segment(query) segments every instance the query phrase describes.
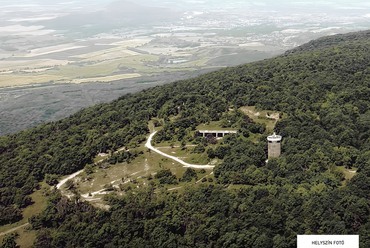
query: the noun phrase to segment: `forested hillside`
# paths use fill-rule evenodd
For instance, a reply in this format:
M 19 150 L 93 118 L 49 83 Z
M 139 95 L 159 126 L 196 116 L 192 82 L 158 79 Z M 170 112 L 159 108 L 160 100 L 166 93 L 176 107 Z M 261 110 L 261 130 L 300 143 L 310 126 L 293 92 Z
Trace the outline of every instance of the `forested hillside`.
M 249 120 L 239 119 L 241 132 L 225 139 L 222 155 L 223 162 L 214 169 L 217 184 L 190 187 L 183 193 L 156 191 L 150 186 L 141 190 L 129 192 L 123 197 L 113 196 L 108 198 L 110 211 L 95 209 L 87 203 L 70 201 L 57 193 L 53 194 L 46 210 L 40 216 L 31 219 L 32 226 L 39 231 L 35 247 L 295 247 L 296 234 L 361 234 L 361 247 L 370 247 L 370 101 L 370 31 L 330 37 L 311 42 L 276 58 L 230 68 L 121 97 L 112 103 L 99 105 L 85 109 L 66 119 L 0 138 L 0 225 L 14 222 L 21 218 L 21 209 L 32 203 L 29 196 L 47 174 L 65 175 L 76 171 L 91 163 L 99 152 L 113 151 L 122 146 L 134 146 L 143 142 L 148 134 L 148 121 L 157 116 L 165 120 L 164 130 L 184 140 L 184 134 L 201 123 L 220 120 L 230 108 L 237 109 L 243 106 L 255 106 L 261 109 L 275 110 L 284 113 L 284 118 L 276 124 L 276 131 L 283 136 L 283 156 L 265 163 L 266 153 L 265 135 L 258 144 L 244 140 L 252 132 L 265 131 L 249 124 Z M 358 169 L 356 175 L 348 182 L 339 167 Z

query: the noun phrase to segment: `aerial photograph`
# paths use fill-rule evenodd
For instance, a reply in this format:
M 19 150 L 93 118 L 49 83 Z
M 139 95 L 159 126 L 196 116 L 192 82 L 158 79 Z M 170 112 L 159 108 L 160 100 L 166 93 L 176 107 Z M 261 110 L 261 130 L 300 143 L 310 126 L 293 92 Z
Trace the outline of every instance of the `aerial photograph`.
M 365 0 L 228 0 L 0 0 L 0 248 L 154 247 L 265 248 L 370 248 L 370 2 Z

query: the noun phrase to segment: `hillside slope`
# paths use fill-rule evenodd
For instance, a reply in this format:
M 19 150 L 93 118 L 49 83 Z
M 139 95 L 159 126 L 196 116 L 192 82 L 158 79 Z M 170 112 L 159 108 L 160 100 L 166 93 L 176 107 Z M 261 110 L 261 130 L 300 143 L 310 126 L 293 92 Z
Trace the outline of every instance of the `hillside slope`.
M 129 246 L 176 247 L 238 247 L 242 246 L 265 247 L 294 247 L 295 235 L 299 233 L 362 233 L 361 247 L 369 247 L 370 187 L 366 184 L 370 179 L 370 113 L 369 109 L 370 89 L 370 31 L 331 37 L 312 42 L 276 58 L 213 72 L 199 77 L 145 90 L 139 93 L 125 96 L 109 104 L 102 104 L 85 109 L 70 117 L 57 122 L 43 125 L 10 136 L 0 137 L 0 191 L 0 224 L 12 223 L 22 217 L 19 210 L 32 203 L 28 197 L 47 174 L 65 175 L 76 171 L 93 162 L 93 158 L 99 153 L 142 142 L 148 133 L 148 120 L 158 116 L 169 121 L 174 118 L 186 128 L 205 122 L 219 119 L 231 107 L 251 106 L 283 112 L 287 116 L 277 124 L 276 131 L 283 135 L 283 156 L 265 165 L 261 157 L 250 159 L 253 154 L 263 152 L 263 142 L 256 146 L 244 142 L 240 135 L 230 138 L 224 162 L 215 169 L 218 186 L 191 188 L 185 193 L 154 193 L 150 187 L 138 193 L 129 193 L 126 197 L 110 199 L 111 209 L 107 212 L 95 209 L 85 203 L 68 202 L 59 196 L 54 196 L 47 210 L 32 221 L 33 228 L 41 229 L 35 247 Z M 342 185 L 343 176 L 335 167 L 358 168 L 357 174 L 346 186 Z M 239 190 L 225 190 L 223 185 L 239 184 L 245 187 Z
M 339 34 L 330 36 L 326 36 L 315 40 L 313 40 L 296 48 L 289 50 L 284 54 L 288 55 L 293 53 L 302 52 L 306 52 L 314 50 L 322 49 L 331 47 L 339 44 L 344 45 L 345 43 L 349 43 L 360 40 L 365 40 L 369 39 L 369 31 L 364 31 L 360 32 L 355 32 L 344 34 Z

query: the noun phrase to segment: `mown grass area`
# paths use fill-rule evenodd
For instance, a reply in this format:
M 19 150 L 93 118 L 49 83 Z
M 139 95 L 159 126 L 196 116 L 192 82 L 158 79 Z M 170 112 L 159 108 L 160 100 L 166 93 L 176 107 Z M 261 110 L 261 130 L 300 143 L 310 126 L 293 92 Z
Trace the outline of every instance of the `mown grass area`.
M 279 112 L 277 112 L 269 110 L 260 110 L 258 109 L 254 106 L 245 106 L 240 108 L 240 110 L 251 118 L 254 122 L 262 124 L 266 126 L 267 131 L 271 132 L 273 131 L 277 121 L 280 119 L 281 115 Z M 284 118 L 284 114 L 283 113 L 282 118 Z
M 21 248 L 28 248 L 32 247 L 36 237 L 36 232 L 35 230 L 31 230 L 29 225 L 25 227 L 23 227 L 13 232 L 18 234 L 18 236 L 16 240 L 17 245 Z M 4 236 L 0 236 L 0 244 L 1 244 L 6 236 L 5 234 Z
M 18 245 L 22 248 L 28 248 L 33 247 L 33 244 L 36 238 L 36 231 L 34 230 L 29 229 L 30 226 L 26 226 L 28 227 L 23 228 L 18 231 L 19 236 L 16 241 Z
M 165 153 L 179 158 L 184 161 L 188 163 L 203 165 L 209 164 L 209 160 L 207 155 L 205 152 L 200 154 L 192 152 L 194 148 L 193 146 L 182 149 L 181 147 L 177 147 L 177 146 L 172 148 L 170 147 L 163 147 L 157 146 L 158 149 Z
M 24 218 L 18 222 L 12 223 L 13 224 L 4 225 L 0 227 L 0 233 L 5 232 L 7 232 L 9 230 L 17 227 L 27 223 L 28 222 L 28 218 Z
M 48 190 L 50 186 L 49 187 L 46 183 L 42 183 L 41 185 L 41 189 L 34 192 L 31 196 L 31 197 L 34 202 L 34 204 L 26 208 L 23 212 L 23 216 L 27 219 L 36 214 L 38 214 L 42 212 L 45 208 L 47 203 L 47 199 L 43 192 L 45 191 L 43 190 Z
M 176 140 L 175 141 L 169 140 L 171 141 L 163 141 L 159 143 L 154 143 L 156 142 L 152 141 L 152 145 L 155 147 L 177 147 L 181 146 L 181 142 Z M 194 146 L 194 144 L 187 144 L 190 146 Z

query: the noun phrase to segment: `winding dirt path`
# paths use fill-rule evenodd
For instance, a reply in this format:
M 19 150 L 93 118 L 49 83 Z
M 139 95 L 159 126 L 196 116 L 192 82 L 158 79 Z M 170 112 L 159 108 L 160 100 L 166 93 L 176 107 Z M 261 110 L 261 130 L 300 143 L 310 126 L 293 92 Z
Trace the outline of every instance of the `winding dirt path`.
M 6 231 L 0 233 L 0 236 L 3 236 L 18 230 L 31 224 L 27 223 L 25 223 L 25 224 L 15 227 Z
M 57 189 L 59 189 L 70 179 L 72 179 L 79 175 L 79 174 L 83 172 L 83 170 L 81 170 L 77 172 L 72 174 L 65 178 L 60 181 L 56 186 Z M 29 225 L 30 225 L 30 223 L 26 223 L 21 225 L 10 229 L 6 231 L 0 233 L 0 237 L 8 234 L 18 230 Z
M 74 178 L 83 172 L 85 170 L 81 170 L 79 171 L 74 173 L 63 179 L 57 184 L 56 188 L 59 189 L 69 180 Z
M 201 165 L 191 164 L 184 161 L 177 157 L 169 155 L 159 150 L 151 145 L 152 140 L 157 131 L 151 133 L 145 145 L 145 147 L 146 147 L 155 152 L 163 156 L 171 159 L 181 164 L 185 167 L 191 168 L 202 169 L 210 169 L 214 168 L 214 165 Z M 57 189 L 60 189 L 67 181 L 76 177 L 81 174 L 84 170 L 80 170 L 72 174 L 61 180 L 60 181 L 56 186 Z M 106 194 L 105 189 L 102 189 L 95 192 L 90 193 L 90 196 L 87 192 L 87 194 L 82 194 L 81 196 L 86 199 L 86 200 L 91 201 L 94 199 L 95 195 L 102 194 Z M 149 167 L 146 159 L 145 170 L 145 171 L 149 170 Z M 131 176 L 141 172 L 141 171 L 129 175 Z M 129 182 L 128 180 L 127 182 L 123 182 L 125 183 Z
M 169 155 L 161 151 L 154 147 L 153 147 L 151 143 L 154 136 L 157 132 L 156 130 L 155 132 L 151 133 L 145 145 L 147 148 L 163 156 L 171 159 L 183 165 L 184 167 L 200 169 L 211 169 L 215 167 L 216 166 L 210 165 L 201 165 L 191 164 L 186 162 L 182 160 L 177 157 Z M 60 189 L 67 181 L 76 177 L 84 171 L 83 169 L 72 174 L 61 180 L 60 181 L 56 186 L 57 189 Z M 18 230 L 27 226 L 31 224 L 30 223 L 26 223 L 21 225 L 0 233 L 0 236 L 3 236 Z M 91 193 L 92 196 L 89 196 L 89 194 L 86 194 L 80 195 L 88 201 L 91 201 L 96 200 L 92 197 L 97 194 L 102 194 L 105 189 L 104 189 Z M 168 190 L 170 191 L 175 190 L 180 188 L 182 187 L 176 187 L 174 188 Z M 147 169 L 147 163 L 145 169 L 146 171 Z M 199 181 L 195 183 L 198 183 L 202 180 L 199 180 Z
M 201 182 L 202 182 L 203 179 L 208 177 L 209 176 L 213 174 L 213 172 L 212 172 L 208 175 L 206 175 L 198 180 L 198 181 L 195 182 L 195 184 L 197 184 Z
M 155 132 L 151 133 L 145 145 L 147 148 L 163 156 L 171 159 L 183 165 L 187 168 L 206 169 L 212 169 L 216 166 L 210 165 L 201 165 L 191 164 L 186 162 L 182 160 L 177 157 L 169 155 L 163 152 L 152 146 L 151 142 L 154 136 L 157 132 L 156 130 Z

